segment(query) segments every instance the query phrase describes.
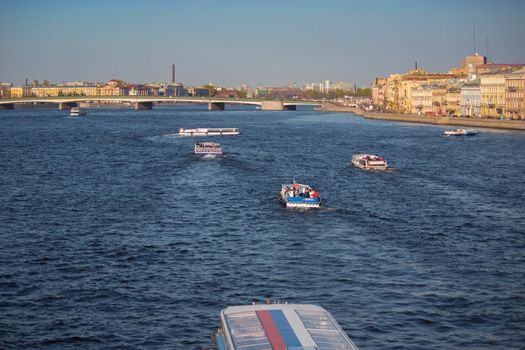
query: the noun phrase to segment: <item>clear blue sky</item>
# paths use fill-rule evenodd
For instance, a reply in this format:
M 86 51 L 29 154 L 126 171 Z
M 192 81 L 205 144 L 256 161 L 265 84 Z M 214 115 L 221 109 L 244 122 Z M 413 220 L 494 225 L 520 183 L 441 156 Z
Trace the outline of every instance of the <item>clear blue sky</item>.
M 188 85 L 212 82 L 220 85 L 235 86 L 245 83 L 252 85 L 278 85 L 326 80 L 355 82 L 360 85 L 376 77 L 411 69 L 416 59 L 420 66 L 432 71 L 445 71 L 459 65 L 464 56 L 473 52 L 473 28 L 476 24 L 477 50 L 484 55 L 489 40 L 489 60 L 507 63 L 525 63 L 525 0 L 294 0 L 124 0 L 120 1 L 100 0 L 81 1 L 69 0 L 32 0 L 16 1 L 0 0 L 0 80 L 20 84 L 26 79 L 47 79 L 51 82 L 87 80 L 105 81 L 114 77 L 133 82 L 170 81 L 172 63 L 176 64 L 176 80 Z

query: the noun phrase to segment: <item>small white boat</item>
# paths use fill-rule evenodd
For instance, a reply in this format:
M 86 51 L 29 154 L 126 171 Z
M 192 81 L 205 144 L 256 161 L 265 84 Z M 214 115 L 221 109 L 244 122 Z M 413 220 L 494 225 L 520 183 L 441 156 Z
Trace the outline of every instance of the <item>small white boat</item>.
M 84 110 L 78 107 L 72 107 L 70 111 L 70 116 L 74 117 L 82 115 L 84 115 L 87 113 Z
M 220 312 L 221 324 L 214 338 L 215 344 L 218 350 L 263 350 L 277 349 L 282 350 L 286 349 L 321 350 L 335 349 L 342 350 L 354 350 L 358 349 L 332 315 L 322 307 L 310 304 L 279 304 L 261 304 L 230 306 Z
M 283 184 L 281 187 L 280 198 L 284 205 L 288 208 L 319 208 L 321 204 L 321 199 L 318 192 L 309 186 L 308 185 L 296 183 L 295 182 L 291 184 Z
M 197 142 L 194 147 L 194 153 L 198 156 L 206 157 L 222 155 L 223 153 L 222 149 L 219 143 L 211 142 Z
M 179 136 L 217 136 L 232 135 L 236 135 L 240 134 L 240 129 L 236 128 L 195 128 L 191 129 L 179 128 Z
M 477 134 L 478 132 L 477 130 L 471 129 L 457 129 L 453 130 L 449 130 L 443 132 L 447 136 L 473 136 Z
M 386 160 L 382 157 L 376 155 L 370 154 L 357 154 L 352 156 L 352 165 L 358 168 L 366 170 L 388 170 L 388 164 Z

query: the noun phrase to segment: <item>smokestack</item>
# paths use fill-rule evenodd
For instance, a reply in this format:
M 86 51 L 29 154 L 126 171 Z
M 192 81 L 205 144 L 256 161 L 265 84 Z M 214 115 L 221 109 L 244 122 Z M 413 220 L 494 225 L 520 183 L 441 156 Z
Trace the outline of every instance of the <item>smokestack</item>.
M 172 83 L 175 83 L 175 66 L 176 65 L 172 64 Z
M 415 70 L 419 69 L 418 68 L 418 64 L 416 59 L 415 64 Z
M 25 81 L 25 86 L 28 86 L 28 78 L 26 78 Z

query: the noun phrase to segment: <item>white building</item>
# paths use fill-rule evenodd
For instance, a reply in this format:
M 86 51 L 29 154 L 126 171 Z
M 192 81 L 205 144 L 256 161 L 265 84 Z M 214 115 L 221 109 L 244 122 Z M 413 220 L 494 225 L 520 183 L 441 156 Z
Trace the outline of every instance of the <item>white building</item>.
M 476 117 L 480 117 L 481 103 L 481 96 L 480 79 L 475 79 L 462 85 L 460 95 L 460 110 L 461 116 Z
M 412 102 L 411 109 L 411 113 L 415 115 L 426 115 L 432 111 L 432 91 L 430 85 L 421 85 L 411 91 Z

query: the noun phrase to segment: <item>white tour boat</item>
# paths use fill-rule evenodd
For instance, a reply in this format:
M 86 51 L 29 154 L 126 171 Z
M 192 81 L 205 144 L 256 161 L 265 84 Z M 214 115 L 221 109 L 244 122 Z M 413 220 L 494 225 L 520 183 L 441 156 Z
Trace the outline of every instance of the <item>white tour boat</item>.
M 449 130 L 443 132 L 447 136 L 473 136 L 477 134 L 478 132 L 477 130 L 469 129 L 457 129 L 453 130 Z
M 214 338 L 218 350 L 262 350 L 279 349 L 328 350 L 332 349 L 345 350 L 354 350 L 358 349 L 332 315 L 322 307 L 310 304 L 287 304 L 259 304 L 235 306 L 230 306 L 220 312 L 221 325 Z
M 206 157 L 222 155 L 223 153 L 222 149 L 219 143 L 211 142 L 197 142 L 194 147 L 194 153 L 198 156 Z
M 84 110 L 78 107 L 72 107 L 70 111 L 70 116 L 74 117 L 82 115 L 84 115 L 87 113 Z
M 195 128 L 191 129 L 179 128 L 179 136 L 215 136 L 232 135 L 236 135 L 240 134 L 240 129 L 236 128 Z
M 388 170 L 388 164 L 386 160 L 382 157 L 376 155 L 370 154 L 357 154 L 352 156 L 352 163 L 355 167 L 366 170 Z
M 309 186 L 308 185 L 296 183 L 295 182 L 291 184 L 283 184 L 281 187 L 280 198 L 284 205 L 288 208 L 319 208 L 321 204 L 321 199 L 318 192 Z

